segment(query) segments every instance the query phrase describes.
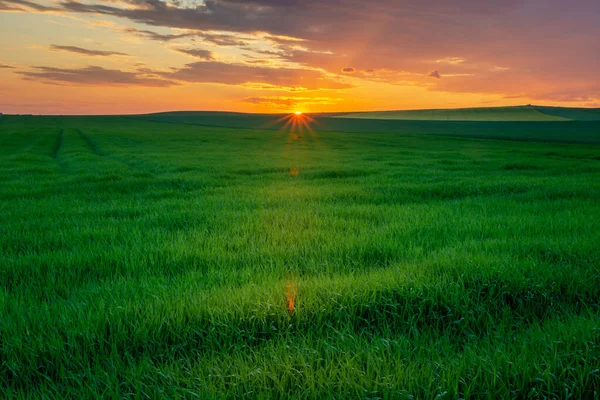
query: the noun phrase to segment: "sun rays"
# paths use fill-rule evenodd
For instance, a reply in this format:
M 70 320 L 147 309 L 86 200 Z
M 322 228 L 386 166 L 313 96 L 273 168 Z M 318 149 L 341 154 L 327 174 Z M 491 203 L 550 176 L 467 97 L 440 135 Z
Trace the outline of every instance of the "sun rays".
M 292 113 L 280 116 L 261 126 L 262 129 L 277 129 L 279 136 L 283 133 L 287 133 L 288 139 L 295 140 L 303 139 L 307 132 L 313 141 L 317 141 L 318 137 L 317 133 L 315 131 L 314 126 L 318 125 L 317 120 L 301 111 L 296 111 Z
M 282 117 L 277 120 L 277 123 L 283 123 L 281 130 L 288 133 L 290 138 L 294 140 L 299 139 L 303 137 L 304 133 L 308 133 L 312 138 L 316 137 L 316 134 L 314 130 L 311 125 L 315 124 L 315 119 L 307 115 L 300 111 L 297 111 L 293 113 Z

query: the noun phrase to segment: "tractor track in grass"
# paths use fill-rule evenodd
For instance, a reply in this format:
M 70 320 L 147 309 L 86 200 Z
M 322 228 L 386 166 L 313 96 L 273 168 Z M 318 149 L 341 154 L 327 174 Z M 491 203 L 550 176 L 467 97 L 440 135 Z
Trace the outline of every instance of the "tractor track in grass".
M 60 154 L 63 150 L 64 142 L 65 142 L 64 137 L 64 128 L 60 128 L 57 137 L 56 141 L 53 147 L 51 152 L 51 156 L 55 161 L 58 165 L 61 173 L 66 173 L 70 171 L 64 160 L 64 157 Z
M 92 152 L 97 156 L 105 159 L 114 161 L 126 166 L 127 167 L 140 173 L 147 173 L 154 174 L 151 169 L 141 168 L 130 163 L 122 160 L 119 158 L 111 155 L 102 150 L 91 138 L 80 129 L 76 128 L 75 130 L 78 135 L 82 138 Z
M 75 130 L 78 134 L 86 143 L 91 151 L 96 155 L 102 157 L 107 157 L 91 139 L 90 137 L 85 134 L 79 129 L 75 129 Z
M 11 140 L 18 132 L 16 131 L 14 131 L 10 133 L 4 136 L 4 134 L 2 140 L 0 140 L 0 148 L 4 148 L 5 144 Z M 7 154 L 0 154 L 0 156 L 4 156 Z
M 64 130 L 62 127 L 59 131 L 56 142 L 53 148 L 52 147 L 52 152 L 51 154 L 52 158 L 56 160 L 58 157 L 58 153 L 60 150 L 62 146 Z
M 9 132 L 4 131 L 0 137 L 0 146 L 2 146 L 19 132 L 18 130 L 12 130 Z M 2 124 L 0 124 L 0 129 L 2 126 Z M 7 128 L 10 129 L 10 128 L 11 127 Z M 1 122 L 1 117 L 0 120 Z
M 114 156 L 104 151 L 85 133 L 77 128 L 75 130 L 78 134 L 86 143 L 90 150 L 97 156 L 120 163 L 140 173 L 156 175 L 160 175 L 164 172 L 160 172 L 160 170 L 165 170 L 169 169 L 170 165 L 168 167 L 163 164 L 155 164 L 142 161 L 143 166 L 136 165 L 136 163 L 128 162 L 121 159 L 121 157 Z

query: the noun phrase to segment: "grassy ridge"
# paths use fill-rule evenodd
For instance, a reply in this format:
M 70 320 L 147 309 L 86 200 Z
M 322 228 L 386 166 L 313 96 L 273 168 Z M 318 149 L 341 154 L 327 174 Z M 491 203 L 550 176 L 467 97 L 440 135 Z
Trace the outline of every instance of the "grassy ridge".
M 378 119 L 399 120 L 411 120 L 452 121 L 566 121 L 571 119 L 553 115 L 549 113 L 540 112 L 536 107 L 530 106 L 516 106 L 514 107 L 494 107 L 451 109 L 414 110 L 400 111 L 393 111 L 371 112 L 352 113 L 339 116 L 341 118 Z
M 569 396 L 594 399 L 600 386 L 599 276 L 600 252 L 600 147 L 593 145 L 513 142 L 438 136 L 261 130 L 219 128 L 118 118 L 10 118 L 4 118 L 0 138 L 0 387 L 2 397 L 20 396 L 95 397 L 226 397 L 397 398 L 512 398 Z M 298 287 L 295 312 L 286 310 L 286 284 Z
M 600 108 L 574 108 L 552 107 L 536 106 L 537 110 L 545 114 L 569 119 L 573 120 L 586 121 L 600 121 Z
M 345 114 L 334 116 L 338 118 L 376 119 L 395 120 L 445 121 L 487 121 L 491 122 L 506 121 L 567 121 L 571 120 L 600 121 L 600 109 L 533 106 L 529 106 L 493 107 L 450 109 L 410 110 L 394 111 L 364 112 Z
M 339 132 L 373 134 L 432 135 L 523 141 L 581 143 L 600 143 L 600 121 L 591 120 L 587 121 L 474 121 L 408 120 L 370 119 L 336 117 L 329 115 L 315 115 L 312 127 L 319 132 Z M 235 128 L 235 129 L 280 130 L 284 129 L 283 115 L 238 114 L 230 113 L 191 113 L 169 113 L 130 117 L 134 119 L 166 124 Z

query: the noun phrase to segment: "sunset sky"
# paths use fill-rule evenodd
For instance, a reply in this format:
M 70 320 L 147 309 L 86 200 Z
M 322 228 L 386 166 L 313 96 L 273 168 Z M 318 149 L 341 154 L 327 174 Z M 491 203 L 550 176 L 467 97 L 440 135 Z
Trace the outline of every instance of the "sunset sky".
M 600 0 L 418 0 L 116 0 L 100 1 L 0 0 L 0 113 L 71 114 L 137 113 L 173 110 L 224 110 L 250 112 L 310 112 L 470 107 L 530 104 L 600 107 Z

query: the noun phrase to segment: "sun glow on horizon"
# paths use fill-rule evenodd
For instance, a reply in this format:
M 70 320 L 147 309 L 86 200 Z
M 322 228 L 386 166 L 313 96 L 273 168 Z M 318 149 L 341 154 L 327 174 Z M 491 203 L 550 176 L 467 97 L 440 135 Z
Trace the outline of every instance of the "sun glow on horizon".
M 297 116 L 299 116 L 303 114 L 302 111 L 295 111 L 294 115 L 295 114 Z

